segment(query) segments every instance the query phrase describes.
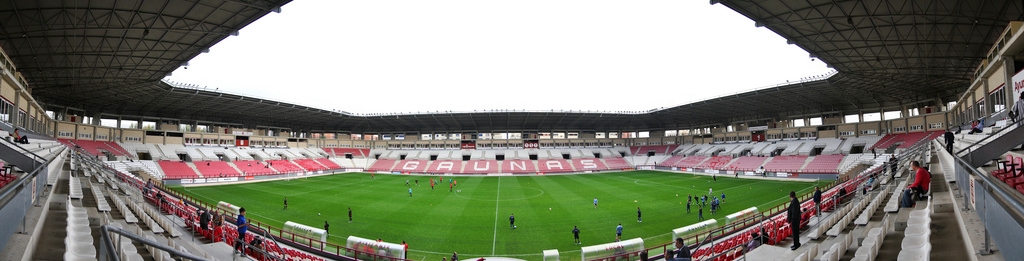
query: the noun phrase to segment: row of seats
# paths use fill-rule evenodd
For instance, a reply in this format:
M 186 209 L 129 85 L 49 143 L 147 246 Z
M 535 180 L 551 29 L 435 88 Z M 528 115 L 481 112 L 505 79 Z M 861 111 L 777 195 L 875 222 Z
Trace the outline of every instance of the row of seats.
M 867 225 L 872 215 L 873 215 L 884 200 L 884 199 L 888 194 L 889 189 L 881 189 L 870 201 L 866 209 L 854 220 L 854 224 L 859 225 Z
M 840 235 L 847 226 L 857 218 L 860 214 L 872 201 L 867 198 L 863 198 L 855 203 L 848 204 L 845 208 L 845 211 L 840 212 L 843 216 L 841 220 L 832 227 L 826 234 L 830 236 L 836 236 Z
M 849 246 L 853 244 L 853 233 L 847 233 L 846 236 L 842 237 L 839 241 L 832 245 L 826 252 L 821 255 L 820 261 L 839 261 L 841 257 L 845 254 L 849 247 Z M 813 260 L 813 256 L 807 259 L 808 261 Z
M 76 207 L 72 205 L 70 196 L 66 205 L 67 216 L 66 220 L 67 224 L 66 229 L 64 260 L 82 261 L 97 260 L 96 257 L 97 252 L 93 241 L 92 230 L 88 218 L 87 209 L 83 207 Z
M 808 156 L 776 156 L 766 163 L 764 166 L 767 171 L 780 172 L 799 172 L 807 161 Z
M 918 132 L 894 134 L 887 134 L 872 146 L 867 149 L 869 150 L 877 148 L 881 149 L 885 149 L 893 146 L 899 144 L 898 148 L 909 148 L 915 144 L 923 140 L 931 140 L 936 138 L 944 133 L 944 131 L 932 131 L 928 132 Z
M 222 161 L 201 161 L 197 162 L 193 162 L 197 170 L 201 173 L 203 177 L 218 177 L 222 176 L 231 177 L 239 176 L 240 174 L 236 169 L 230 166 L 228 162 Z
M 630 155 L 645 155 L 651 152 L 658 154 L 671 154 L 672 151 L 678 147 L 678 145 L 652 145 L 648 146 L 633 146 L 629 147 Z
M 119 196 L 112 196 L 115 205 L 124 218 L 125 222 L 129 224 L 134 224 L 139 221 L 132 211 L 131 212 L 127 206 Z
M 890 219 L 890 215 L 886 215 L 881 222 L 881 226 L 869 229 L 865 237 L 860 246 L 855 253 L 854 258 L 850 261 L 873 261 L 877 255 L 880 247 L 888 231 L 888 228 L 892 225 Z
M 343 157 L 347 154 L 358 158 L 368 157 L 370 154 L 370 149 L 356 148 L 321 148 L 330 155 L 338 157 Z
M 739 251 L 733 251 L 725 253 L 738 246 L 745 245 L 750 239 L 741 235 L 749 235 L 749 233 L 737 233 L 741 236 L 735 236 L 714 244 L 713 246 L 703 247 L 696 250 L 691 256 L 696 260 L 704 260 L 709 257 L 720 254 L 715 260 L 733 260 L 743 253 Z
M 165 174 L 165 178 L 170 179 L 197 178 L 199 178 L 198 174 L 189 166 L 185 162 L 179 161 L 170 161 L 162 160 L 157 162 Z
M 91 190 L 94 197 L 97 203 L 97 209 L 101 212 L 108 212 L 112 210 L 109 204 L 106 200 L 105 196 L 102 191 L 102 186 L 96 186 L 90 185 L 92 189 Z
M 769 158 L 763 157 L 744 156 L 738 158 L 727 166 L 724 167 L 725 170 L 744 171 L 753 171 L 757 169 L 765 163 Z
M 844 220 L 845 214 L 849 212 L 852 206 L 849 204 L 839 209 L 840 210 L 836 212 L 823 219 L 819 219 L 818 227 L 809 231 L 807 237 L 813 239 L 818 239 L 825 235 L 831 232 L 830 228 L 835 227 Z
M 732 156 L 713 156 L 699 164 L 694 168 L 709 169 L 720 169 L 725 167 L 732 160 Z
M 807 252 L 802 253 L 797 256 L 794 260 L 795 261 L 809 261 L 813 260 L 818 256 L 819 252 L 819 245 L 817 244 L 811 244 Z
M 884 208 L 884 211 L 888 213 L 894 213 L 899 211 L 900 207 L 899 201 L 901 197 L 898 195 L 902 195 L 902 190 L 898 190 L 899 193 L 894 193 Z M 909 179 L 905 179 L 895 188 L 906 188 L 908 184 Z
M 159 234 L 164 232 L 163 226 L 159 225 L 151 216 L 150 208 L 141 205 L 136 202 L 130 201 L 128 203 L 131 211 L 136 213 L 140 216 L 142 221 L 147 225 L 154 234 Z
M 270 164 L 270 167 L 276 170 L 280 173 L 291 173 L 302 172 L 303 170 L 302 168 L 287 160 L 270 160 L 266 161 Z
M 3 171 L 3 173 L 0 173 L 0 188 L 1 188 L 14 181 L 18 177 L 13 173 L 7 173 L 9 172 L 13 172 L 13 169 L 7 168 L 9 169 L 5 169 L 5 164 L 4 162 L 0 162 L 0 171 Z M 55 175 L 50 175 L 53 176 L 57 176 Z
M 901 261 L 905 260 L 909 261 L 924 260 L 929 260 L 931 248 L 930 239 L 931 232 L 930 228 L 931 220 L 930 213 L 932 206 L 932 201 L 930 196 L 927 208 L 911 211 L 907 226 L 904 232 L 904 237 L 901 243 L 901 249 L 897 259 Z
M 81 181 L 79 178 L 75 177 L 70 177 L 69 180 L 69 197 L 73 199 L 82 199 L 84 195 L 83 189 L 82 186 Z
M 145 260 L 138 252 L 137 247 L 133 244 L 131 240 L 127 238 L 123 238 L 117 234 L 111 234 L 111 240 L 116 249 L 117 253 L 121 260 L 134 261 L 141 261 Z M 124 229 L 119 223 L 110 223 L 108 226 L 113 228 Z M 138 234 L 141 235 L 140 231 L 136 230 Z
M 253 160 L 241 160 L 232 162 L 235 166 L 241 170 L 247 175 L 266 175 L 275 174 L 274 170 L 267 167 L 265 163 Z
M 838 174 L 838 169 L 839 165 L 845 156 L 840 154 L 835 154 L 833 155 L 822 155 L 814 156 L 812 160 L 801 170 L 802 172 L 825 173 L 833 173 Z
M 331 160 L 327 158 L 319 158 L 315 160 L 318 162 L 329 169 L 342 169 L 342 167 L 338 164 Z
M 146 244 L 147 251 L 152 254 L 155 261 L 172 261 L 174 260 L 169 252 L 160 249 Z M 157 242 L 155 238 L 151 235 L 145 235 L 145 238 L 151 241 Z M 173 247 L 173 240 L 168 242 L 171 247 Z
M 327 170 L 328 168 L 317 161 L 310 159 L 295 159 L 294 162 L 307 171 L 320 171 Z
M 132 156 L 129 152 L 116 143 L 114 142 L 101 141 L 83 140 L 58 139 L 59 142 L 70 147 L 74 147 L 77 146 L 83 149 L 90 154 L 96 156 L 105 156 L 104 151 L 116 156 Z
M 1001 161 L 1003 168 L 991 171 L 991 174 L 998 179 L 1004 182 L 1011 187 L 1024 194 L 1024 160 L 1020 157 L 1014 157 L 1011 155 L 1007 155 L 1007 161 Z

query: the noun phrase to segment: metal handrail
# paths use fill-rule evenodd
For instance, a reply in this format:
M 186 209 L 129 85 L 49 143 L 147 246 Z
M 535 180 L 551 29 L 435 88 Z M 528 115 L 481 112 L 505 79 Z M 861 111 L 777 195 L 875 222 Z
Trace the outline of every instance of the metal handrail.
M 143 238 L 120 228 L 112 227 L 108 225 L 104 225 L 100 227 L 101 244 L 101 248 L 98 252 L 98 260 L 107 260 L 120 261 L 121 259 L 111 239 L 110 233 L 114 233 L 140 243 L 166 251 L 176 256 L 192 260 L 210 260 L 187 252 L 177 250 L 166 245 L 146 238 Z
M 1006 126 L 995 132 L 991 133 L 980 140 L 977 141 L 968 146 L 964 147 L 957 151 L 955 151 L 953 155 L 958 157 L 963 153 L 968 151 L 977 146 L 987 144 L 989 139 L 994 139 L 1002 136 L 1003 132 L 1012 131 L 1010 130 L 1016 129 L 1019 125 L 1024 124 L 1024 119 L 1019 121 L 1010 121 Z
M 10 145 L 14 145 L 14 147 L 22 150 L 28 153 L 34 159 L 40 159 L 43 161 L 35 160 L 32 161 L 39 164 L 34 164 L 34 165 L 27 175 L 23 175 L 17 178 L 0 189 L 0 209 L 5 208 L 12 198 L 10 195 L 25 187 L 27 183 L 39 175 L 42 169 L 59 156 L 61 153 L 56 153 L 49 158 L 45 158 L 35 154 L 23 148 L 15 143 L 2 139 Z
M 1016 191 L 1009 192 L 1002 186 L 1006 186 L 1004 182 L 997 180 L 990 175 L 981 172 L 959 157 L 953 157 L 956 163 L 969 172 L 969 173 L 985 183 L 985 187 L 990 188 L 998 196 L 996 201 L 1001 203 L 1008 213 L 1019 223 L 1024 224 L 1024 204 L 1020 203 L 1024 200 Z

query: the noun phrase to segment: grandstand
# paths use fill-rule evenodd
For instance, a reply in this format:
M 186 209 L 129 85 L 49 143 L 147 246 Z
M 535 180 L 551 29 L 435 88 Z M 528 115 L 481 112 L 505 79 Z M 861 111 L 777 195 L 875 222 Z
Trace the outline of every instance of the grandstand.
M 0 260 L 95 260 L 116 255 L 125 260 L 234 259 L 228 239 L 237 236 L 231 222 L 201 230 L 198 210 L 232 211 L 179 193 L 179 188 L 285 180 L 302 191 L 300 177 L 339 177 L 354 172 L 450 178 L 504 176 L 544 178 L 555 173 L 578 181 L 602 175 L 639 186 L 660 181 L 622 170 L 643 169 L 698 179 L 705 173 L 731 174 L 739 181 L 827 184 L 820 212 L 801 190 L 803 246 L 793 251 L 784 206 L 774 203 L 691 237 L 693 254 L 703 260 L 968 260 L 973 253 L 986 253 L 986 260 L 1012 260 L 1024 254 L 1013 242 L 1024 230 L 1016 216 L 1024 215 L 1023 155 L 1012 149 L 1024 139 L 1024 129 L 1006 115 L 1020 93 L 1010 86 L 1024 76 L 1017 60 L 1024 49 L 1020 2 L 992 1 L 963 13 L 950 14 L 941 8 L 878 9 L 834 2 L 795 7 L 781 2 L 713 1 L 753 20 L 837 69 L 835 73 L 682 105 L 635 112 L 529 111 L 524 110 L 363 115 L 316 108 L 163 81 L 164 76 L 266 14 L 280 10 L 286 1 L 200 1 L 140 2 L 130 8 L 97 0 L 72 7 L 18 0 L 0 7 L 5 30 L 1 32 L 0 136 L 8 138 L 0 142 L 0 218 L 10 221 L 0 229 Z M 421 260 L 420 256 L 394 256 L 285 232 L 277 224 L 256 215 L 247 242 L 259 237 L 264 244 L 243 254 L 257 260 Z M 903 209 L 898 205 L 904 189 L 916 179 L 909 162 L 922 161 L 934 176 L 927 198 Z M 550 188 L 516 184 L 538 194 L 480 200 L 487 204 L 466 206 L 474 211 L 487 211 L 511 200 L 565 196 Z M 83 19 L 51 19 L 56 12 L 72 17 L 113 17 L 123 14 L 144 14 L 143 21 L 126 25 Z M 646 250 L 656 260 L 668 245 L 663 231 L 642 231 Z M 948 153 L 941 139 L 947 130 L 962 129 L 975 119 L 984 122 L 981 133 L 954 133 L 955 147 Z M 541 253 L 508 250 L 490 255 L 539 261 Z M 763 230 L 769 240 L 755 250 L 742 248 L 750 242 L 749 232 Z M 361 227 L 360 236 L 371 238 L 384 228 Z M 9 138 L 16 128 L 31 141 L 27 145 Z M 605 201 L 601 207 L 628 205 L 627 212 L 640 203 Z M 411 250 L 435 260 L 439 249 L 415 249 Z M 272 198 L 277 209 L 278 196 L 253 191 L 253 198 Z M 888 157 L 897 157 L 896 173 L 889 172 Z M 536 233 L 529 240 L 546 242 L 548 234 Z M 939 16 L 945 21 L 922 23 L 920 18 Z M 768 172 L 763 178 L 751 173 L 763 165 Z M 632 261 L 641 252 L 617 253 Z M 564 254 L 582 250 L 576 246 L 560 249 Z M 621 192 L 644 196 L 654 190 Z M 786 200 L 783 195 L 765 195 L 770 200 Z M 904 6 L 906 0 L 876 6 Z M 117 127 L 100 124 L 105 120 L 117 120 Z M 934 32 L 926 37 L 906 31 Z

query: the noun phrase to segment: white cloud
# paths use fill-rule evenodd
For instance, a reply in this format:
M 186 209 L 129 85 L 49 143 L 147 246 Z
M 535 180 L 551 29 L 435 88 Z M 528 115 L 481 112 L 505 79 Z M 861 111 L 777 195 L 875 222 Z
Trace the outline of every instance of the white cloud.
M 723 6 L 700 1 L 495 1 L 451 0 L 429 1 L 356 1 L 298 0 L 242 29 L 239 36 L 227 38 L 190 62 L 189 70 L 177 69 L 169 79 L 232 92 L 322 108 L 364 113 L 453 110 L 460 111 L 499 109 L 560 110 L 641 110 L 678 105 L 698 100 L 829 72 L 821 61 L 811 61 L 807 53 L 765 28 L 755 28 L 752 21 Z

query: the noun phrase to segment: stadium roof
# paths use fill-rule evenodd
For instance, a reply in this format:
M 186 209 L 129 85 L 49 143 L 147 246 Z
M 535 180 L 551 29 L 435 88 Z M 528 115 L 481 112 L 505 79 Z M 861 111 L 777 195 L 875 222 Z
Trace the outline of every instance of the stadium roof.
M 1017 1 L 991 1 L 945 0 L 940 1 L 880 0 L 856 1 L 720 1 L 724 5 L 752 19 L 756 25 L 772 30 L 835 68 L 839 72 L 827 78 L 763 88 L 669 108 L 660 108 L 638 113 L 548 112 L 500 111 L 403 115 L 355 115 L 223 92 L 175 87 L 159 80 L 206 49 L 289 1 L 51 1 L 15 0 L 0 4 L 0 43 L 30 83 L 34 97 L 51 109 L 66 107 L 84 111 L 89 117 L 97 113 L 242 124 L 249 127 L 264 126 L 283 127 L 299 130 L 333 130 L 354 132 L 413 132 L 531 130 L 613 130 L 680 129 L 724 124 L 737 121 L 760 122 L 785 119 L 796 116 L 839 115 L 918 107 L 952 101 L 967 89 L 973 72 L 1009 21 L 1024 20 L 1024 3 Z M 736 67 L 737 76 L 756 68 Z

